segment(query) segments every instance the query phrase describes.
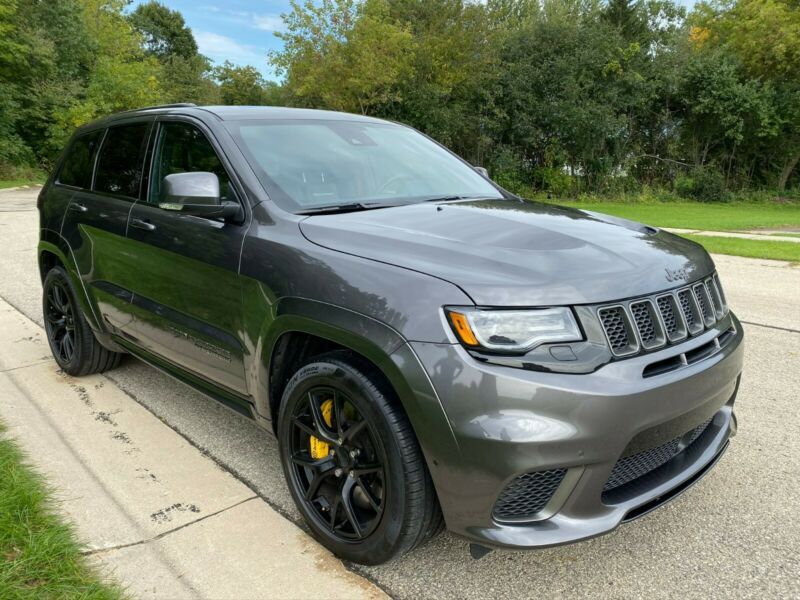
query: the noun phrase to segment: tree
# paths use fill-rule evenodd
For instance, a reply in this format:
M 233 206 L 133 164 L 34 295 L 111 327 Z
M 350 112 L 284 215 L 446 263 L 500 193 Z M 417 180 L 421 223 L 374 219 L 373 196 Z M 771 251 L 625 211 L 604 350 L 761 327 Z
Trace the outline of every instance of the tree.
M 264 105 L 267 95 L 265 91 L 266 83 L 258 70 L 253 66 L 238 67 L 226 60 L 222 66 L 216 67 L 213 71 L 213 76 L 219 83 L 219 95 L 223 104 L 232 105 Z
M 198 54 L 198 48 L 192 32 L 186 25 L 183 17 L 179 11 L 170 9 L 155 0 L 151 0 L 146 3 L 138 5 L 134 11 L 128 16 L 132 26 L 144 37 L 144 47 L 147 53 L 156 57 L 161 60 L 171 57 L 179 57 L 186 60 L 190 60 Z
M 270 58 L 278 73 L 286 76 L 287 93 L 299 104 L 321 105 L 336 110 L 373 114 L 378 106 L 397 100 L 396 83 L 408 73 L 412 46 L 411 34 L 401 26 L 386 19 L 387 6 L 380 0 L 357 3 L 353 0 L 324 0 L 318 4 L 308 0 L 303 6 L 292 0 L 292 11 L 285 16 L 286 30 L 277 34 L 284 42 L 284 49 L 271 54 Z

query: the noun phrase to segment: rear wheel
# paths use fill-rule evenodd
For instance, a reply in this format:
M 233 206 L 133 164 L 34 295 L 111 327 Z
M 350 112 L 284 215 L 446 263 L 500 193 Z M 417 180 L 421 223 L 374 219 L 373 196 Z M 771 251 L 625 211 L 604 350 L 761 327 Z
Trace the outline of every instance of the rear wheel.
M 338 556 L 350 561 L 365 564 L 381 564 L 410 550 L 441 528 L 441 515 L 433 487 L 417 442 L 407 418 L 377 377 L 371 376 L 369 368 L 360 364 L 348 353 L 336 352 L 316 358 L 293 375 L 284 393 L 279 419 L 279 438 L 284 471 L 292 496 L 316 538 Z
M 122 355 L 105 348 L 98 343 L 79 307 L 76 295 L 70 279 L 63 267 L 57 266 L 48 272 L 43 283 L 43 314 L 48 342 L 56 362 L 63 371 L 74 376 L 80 376 L 102 372 L 117 366 Z

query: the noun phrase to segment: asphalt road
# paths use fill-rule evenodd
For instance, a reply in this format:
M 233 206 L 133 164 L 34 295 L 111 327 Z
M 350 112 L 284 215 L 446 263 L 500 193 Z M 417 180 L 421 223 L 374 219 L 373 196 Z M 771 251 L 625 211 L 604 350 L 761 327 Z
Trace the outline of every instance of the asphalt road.
M 469 557 L 466 543 L 446 533 L 399 561 L 378 568 L 357 568 L 396 598 L 446 598 L 545 597 L 596 595 L 609 598 L 724 597 L 800 597 L 800 396 L 800 267 L 777 262 L 719 256 L 715 259 L 732 308 L 746 324 L 746 365 L 737 405 L 740 429 L 727 454 L 706 478 L 670 504 L 603 537 L 570 546 L 532 552 L 493 552 L 477 562 Z M 136 360 L 130 358 L 108 376 L 123 389 L 291 519 L 299 521 L 282 477 L 274 440 L 254 424 Z M 41 289 L 36 266 L 37 217 L 34 192 L 0 192 L 0 296 L 41 324 Z

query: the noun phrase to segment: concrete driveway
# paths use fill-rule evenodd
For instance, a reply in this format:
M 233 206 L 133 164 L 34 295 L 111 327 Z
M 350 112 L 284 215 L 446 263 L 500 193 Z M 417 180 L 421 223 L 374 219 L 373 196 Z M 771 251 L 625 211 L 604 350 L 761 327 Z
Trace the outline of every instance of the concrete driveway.
M 594 595 L 617 598 L 644 597 L 800 597 L 800 491 L 800 268 L 785 263 L 714 256 L 731 305 L 746 324 L 746 368 L 737 404 L 740 428 L 728 453 L 705 479 L 669 505 L 606 536 L 575 545 L 534 552 L 494 552 L 476 562 L 469 556 L 466 543 L 446 533 L 403 559 L 382 567 L 357 569 L 397 598 L 473 598 Z M 111 380 L 295 522 L 300 522 L 283 481 L 274 441 L 252 423 L 132 358 L 108 375 Z M 40 286 L 35 258 L 37 235 L 36 191 L 0 192 L 0 238 L 4 252 L 0 265 L 0 297 L 41 324 Z

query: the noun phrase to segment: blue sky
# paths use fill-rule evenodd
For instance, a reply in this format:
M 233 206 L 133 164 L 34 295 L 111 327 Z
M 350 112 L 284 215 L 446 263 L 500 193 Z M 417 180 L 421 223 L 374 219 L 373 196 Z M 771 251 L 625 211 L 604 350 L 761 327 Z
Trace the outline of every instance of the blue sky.
M 252 65 L 259 69 L 267 79 L 275 79 L 267 60 L 267 51 L 281 47 L 281 42 L 273 33 L 282 26 L 281 14 L 289 11 L 289 0 L 226 0 L 222 2 L 211 0 L 160 0 L 162 4 L 181 12 L 187 24 L 192 30 L 197 41 L 200 52 L 208 57 L 216 63 L 221 63 L 227 60 L 238 65 Z M 131 9 L 144 1 L 134 0 Z

